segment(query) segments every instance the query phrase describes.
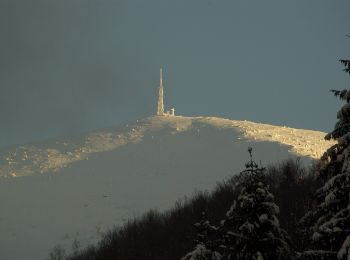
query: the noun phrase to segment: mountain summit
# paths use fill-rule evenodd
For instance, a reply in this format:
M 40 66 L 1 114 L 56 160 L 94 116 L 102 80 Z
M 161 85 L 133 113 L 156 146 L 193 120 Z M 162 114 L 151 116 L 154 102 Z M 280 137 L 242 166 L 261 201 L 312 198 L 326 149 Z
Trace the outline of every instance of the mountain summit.
M 192 137 L 192 141 L 200 140 L 204 143 L 213 139 L 210 135 L 225 136 L 227 142 L 235 146 L 234 143 L 253 142 L 257 144 L 261 142 L 272 142 L 277 145 L 282 146 L 292 155 L 308 157 L 315 159 L 320 157 L 325 150 L 332 144 L 328 141 L 324 141 L 325 133 L 317 131 L 297 129 L 243 121 L 231 120 L 213 117 L 154 116 L 143 120 L 96 131 L 83 135 L 33 143 L 19 146 L 4 148 L 0 151 L 0 177 L 18 177 L 58 172 L 62 172 L 65 168 L 74 164 L 81 163 L 102 153 L 115 151 L 125 146 L 138 143 L 142 146 L 146 144 L 151 146 L 157 145 L 163 149 L 174 152 L 173 159 L 176 160 L 176 152 L 185 153 L 187 147 L 181 147 L 181 141 L 171 144 L 172 140 Z M 210 148 L 215 150 L 216 154 L 222 149 L 214 146 Z M 161 162 L 164 153 L 160 153 L 158 157 Z M 162 140 L 166 135 L 168 140 Z M 119 169 L 117 164 L 114 169 Z M 103 168 L 98 171 L 103 171 Z
M 100 233 L 114 225 L 122 224 L 127 220 L 144 212 L 150 208 L 167 209 L 178 199 L 190 194 L 197 189 L 212 189 L 217 182 L 228 178 L 241 170 L 246 160 L 245 150 L 250 146 L 254 148 L 256 158 L 264 165 L 292 157 L 302 157 L 305 163 L 317 158 L 333 143 L 323 140 L 325 133 L 257 123 L 210 117 L 154 116 L 145 119 L 80 135 L 3 148 L 0 152 L 0 204 L 2 208 L 0 241 L 2 245 L 0 259 L 44 259 L 52 248 L 58 244 L 69 247 L 75 238 L 84 245 L 95 242 L 99 237 Z

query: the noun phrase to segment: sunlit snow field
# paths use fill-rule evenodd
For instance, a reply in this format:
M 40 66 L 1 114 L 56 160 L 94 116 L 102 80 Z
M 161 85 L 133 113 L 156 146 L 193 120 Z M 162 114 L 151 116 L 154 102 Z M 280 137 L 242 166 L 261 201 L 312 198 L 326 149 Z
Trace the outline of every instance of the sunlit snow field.
M 218 118 L 198 117 L 151 117 L 146 119 L 78 136 L 45 141 L 13 147 L 3 148 L 0 153 L 0 259 L 45 259 L 55 245 L 59 244 L 68 249 L 76 238 L 83 246 L 97 241 L 103 232 L 115 225 L 119 225 L 151 208 L 166 209 L 171 207 L 175 201 L 191 194 L 196 190 L 212 189 L 218 181 L 224 180 L 237 173 L 243 168 L 248 156 L 246 151 L 248 146 L 254 147 L 254 159 L 265 165 L 292 157 L 303 156 L 304 163 L 309 164 L 312 158 L 317 158 L 333 143 L 323 141 L 324 132 L 286 128 L 244 121 L 237 121 Z

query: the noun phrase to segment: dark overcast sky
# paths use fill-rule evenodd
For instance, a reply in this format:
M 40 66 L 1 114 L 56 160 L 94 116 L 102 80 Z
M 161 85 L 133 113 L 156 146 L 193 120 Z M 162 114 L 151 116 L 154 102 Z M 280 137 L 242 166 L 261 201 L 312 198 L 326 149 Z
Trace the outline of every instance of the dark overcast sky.
M 164 67 L 165 102 L 168 107 L 175 106 L 178 114 L 187 115 L 209 115 L 326 131 L 331 130 L 336 120 L 336 113 L 341 103 L 330 95 L 329 88 L 349 88 L 349 81 L 337 59 L 350 57 L 350 38 L 344 36 L 350 33 L 350 1 L 303 0 L 295 1 L 171 0 L 4 0 L 0 0 L 0 119 L 0 145 L 28 142 L 56 136 L 73 134 L 145 117 L 155 113 L 156 97 L 160 67 Z

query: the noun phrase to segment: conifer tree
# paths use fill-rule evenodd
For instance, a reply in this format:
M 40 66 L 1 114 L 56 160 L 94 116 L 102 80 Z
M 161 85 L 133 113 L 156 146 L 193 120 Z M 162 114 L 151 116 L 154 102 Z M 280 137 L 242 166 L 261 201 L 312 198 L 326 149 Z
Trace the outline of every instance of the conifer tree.
M 277 216 L 279 212 L 279 208 L 274 202 L 274 196 L 270 193 L 269 188 L 265 183 L 264 178 L 265 168 L 259 166 L 252 160 L 252 148 L 249 148 L 250 160 L 246 165 L 246 169 L 240 173 L 240 180 L 239 187 L 241 187 L 241 191 L 239 196 L 226 214 L 226 218 L 222 222 L 221 233 L 222 231 L 224 239 L 223 250 L 223 259 L 230 260 L 251 260 L 255 259 L 264 260 L 285 260 L 292 259 L 292 255 L 287 236 L 284 230 L 280 228 Z
M 193 224 L 197 231 L 195 241 L 196 245 L 194 250 L 184 256 L 181 260 L 223 260 L 221 254 L 217 251 L 218 245 L 217 243 L 218 239 L 218 233 L 217 227 L 213 226 L 206 218 L 204 212 L 202 212 L 202 217 L 200 222 Z
M 325 136 L 326 141 L 332 139 L 337 140 L 337 144 L 334 145 L 326 151 L 322 158 L 323 165 L 319 172 L 318 178 L 322 179 L 324 184 L 316 193 L 316 199 L 317 205 L 314 210 L 309 212 L 302 221 L 306 225 L 311 225 L 305 230 L 309 235 L 311 243 L 311 248 L 302 253 L 301 259 L 339 259 L 343 260 L 350 259 L 350 202 L 349 198 L 350 194 L 350 100 L 350 90 L 331 90 L 334 94 L 347 103 L 338 111 L 337 116 L 338 120 L 333 131 Z M 350 74 L 350 60 L 339 60 L 345 67 L 344 71 Z

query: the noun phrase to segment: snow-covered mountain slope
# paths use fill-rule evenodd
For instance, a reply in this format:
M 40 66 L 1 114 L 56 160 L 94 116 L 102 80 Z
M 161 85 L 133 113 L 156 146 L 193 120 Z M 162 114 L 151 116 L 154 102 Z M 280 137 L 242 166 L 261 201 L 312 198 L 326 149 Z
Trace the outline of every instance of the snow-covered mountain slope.
M 195 189 L 212 189 L 216 182 L 226 179 L 242 169 L 247 159 L 247 146 L 253 146 L 255 159 L 265 165 L 295 156 L 302 156 L 307 164 L 312 158 L 318 158 L 332 143 L 323 140 L 325 133 L 315 131 L 295 129 L 243 121 L 238 121 L 209 117 L 152 117 L 132 123 L 121 125 L 79 136 L 58 139 L 14 147 L 3 148 L 0 152 L 0 259 L 45 259 L 50 249 L 59 243 L 68 249 L 73 240 L 77 239 L 84 245 L 95 242 L 103 231 L 138 215 L 150 208 L 167 209 L 178 199 L 191 194 Z

